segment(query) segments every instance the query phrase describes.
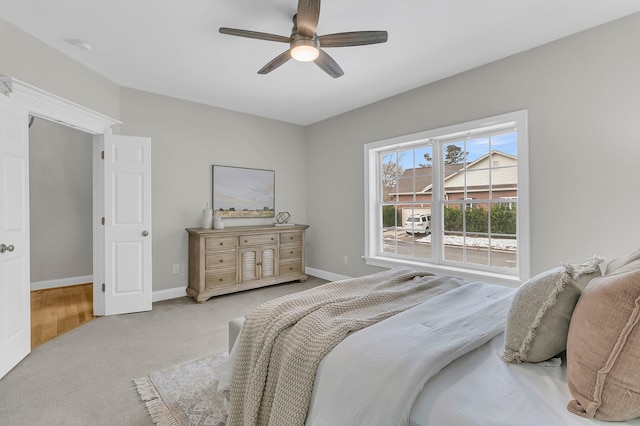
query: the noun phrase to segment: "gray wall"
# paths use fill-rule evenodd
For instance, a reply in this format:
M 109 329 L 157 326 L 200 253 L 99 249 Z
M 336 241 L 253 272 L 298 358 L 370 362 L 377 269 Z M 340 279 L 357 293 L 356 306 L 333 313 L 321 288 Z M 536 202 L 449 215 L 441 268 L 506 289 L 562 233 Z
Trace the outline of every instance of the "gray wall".
M 120 87 L 63 55 L 0 19 L 0 75 L 8 75 L 122 121 L 124 125 L 113 133 L 151 137 L 152 151 L 153 291 L 186 286 L 188 249 L 186 228 L 200 226 L 201 212 L 207 202 L 211 203 L 211 164 L 218 164 L 276 170 L 276 194 L 275 207 L 277 211 L 289 211 L 295 223 L 306 223 L 306 180 L 304 127 Z M 227 226 L 273 223 L 271 219 L 226 219 Z M 180 265 L 180 273 L 173 274 L 174 264 Z
M 92 205 L 92 135 L 65 126 L 40 119 L 35 119 L 29 133 L 30 225 L 31 255 L 31 282 L 37 282 L 87 276 L 93 275 L 92 254 L 93 250 Z
M 640 199 L 637 195 L 638 169 L 640 165 L 640 13 L 626 18 L 411 91 L 307 127 L 307 194 L 307 207 L 309 223 L 308 265 L 353 277 L 379 270 L 365 265 L 361 257 L 364 253 L 363 144 L 370 142 L 522 109 L 529 110 L 532 273 L 537 273 L 566 261 L 581 261 L 595 253 L 611 259 L 640 245 L 640 228 L 635 225 L 640 207 Z M 348 265 L 341 264 L 344 254 L 351 260 Z
M 296 126 L 120 87 L 0 20 L 0 74 L 9 75 L 123 121 L 120 133 L 152 137 L 153 168 L 153 287 L 155 291 L 186 285 L 187 243 L 184 228 L 198 225 L 201 210 L 210 198 L 210 164 L 276 169 L 276 209 L 291 211 L 294 221 L 309 224 L 307 251 L 308 266 L 335 273 L 354 276 L 378 270 L 363 264 L 363 143 L 522 109 L 529 109 L 531 181 L 532 269 L 534 273 L 553 266 L 564 260 L 577 261 L 596 253 L 611 259 L 639 245 L 640 231 L 634 224 L 640 206 L 635 185 L 640 154 L 640 102 L 640 54 L 640 15 L 636 15 L 485 66 L 304 128 Z M 181 274 L 171 274 L 173 263 L 182 266 Z M 350 259 L 346 266 L 341 262 L 344 254 Z M 228 219 L 227 225 L 242 224 Z
M 43 90 L 47 91 L 116 119 L 119 117 L 119 86 L 24 32 L 0 18 L 0 75 L 10 76 Z
M 201 226 L 201 215 L 207 201 L 211 207 L 211 165 L 215 164 L 275 170 L 276 186 L 275 211 L 289 211 L 295 223 L 306 223 L 306 174 L 304 132 L 303 127 L 130 89 L 121 89 L 122 134 L 134 136 L 149 136 L 151 140 L 152 165 L 153 287 L 154 291 L 187 285 L 188 238 L 185 228 Z M 224 219 L 225 226 L 234 226 L 273 223 L 275 219 Z M 173 275 L 172 266 L 179 263 L 181 272 Z

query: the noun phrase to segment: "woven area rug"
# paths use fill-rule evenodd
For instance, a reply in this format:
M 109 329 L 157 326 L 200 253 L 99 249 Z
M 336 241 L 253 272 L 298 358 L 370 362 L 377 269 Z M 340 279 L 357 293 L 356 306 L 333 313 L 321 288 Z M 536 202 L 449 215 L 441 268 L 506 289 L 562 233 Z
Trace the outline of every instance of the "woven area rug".
M 155 424 L 163 426 L 182 426 L 191 425 L 222 426 L 226 424 L 227 412 L 224 406 L 223 398 L 217 391 L 218 379 L 229 355 L 225 352 L 189 362 L 159 371 L 133 381 Z

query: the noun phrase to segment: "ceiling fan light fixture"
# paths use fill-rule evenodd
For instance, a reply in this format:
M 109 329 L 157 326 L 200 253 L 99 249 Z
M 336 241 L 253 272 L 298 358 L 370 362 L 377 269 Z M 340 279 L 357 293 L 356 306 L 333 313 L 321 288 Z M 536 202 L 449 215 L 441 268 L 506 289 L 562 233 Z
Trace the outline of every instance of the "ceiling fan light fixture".
M 296 39 L 291 44 L 291 57 L 296 60 L 303 62 L 309 62 L 315 60 L 319 55 L 318 44 L 315 40 L 303 39 Z
M 320 12 L 320 6 L 321 0 L 298 0 L 297 12 L 293 17 L 293 25 L 290 37 L 268 33 L 225 27 L 218 28 L 220 33 L 230 35 L 289 44 L 289 48 L 271 60 L 257 72 L 262 75 L 267 74 L 279 67 L 291 59 L 304 62 L 313 61 L 317 66 L 331 77 L 337 78 L 345 74 L 337 62 L 323 49 L 329 47 L 340 47 L 359 46 L 386 42 L 388 37 L 387 31 L 356 31 L 327 34 L 320 36 L 316 33 Z
M 291 52 L 293 59 L 303 62 L 309 62 L 315 60 L 319 55 L 318 49 L 312 46 L 308 46 L 302 45 L 304 46 L 298 46 L 292 49 Z

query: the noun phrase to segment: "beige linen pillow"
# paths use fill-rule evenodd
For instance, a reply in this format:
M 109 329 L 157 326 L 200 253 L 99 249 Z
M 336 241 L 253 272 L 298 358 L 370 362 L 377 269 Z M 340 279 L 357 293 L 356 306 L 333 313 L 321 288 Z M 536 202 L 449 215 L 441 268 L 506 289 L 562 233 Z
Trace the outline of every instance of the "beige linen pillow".
M 611 273 L 595 279 L 587 286 L 575 308 L 571 321 L 567 344 L 567 373 L 569 388 L 574 399 L 566 407 L 572 412 L 583 417 L 612 421 L 622 421 L 640 417 L 640 259 L 616 269 Z
M 616 270 L 633 262 L 640 260 L 640 248 L 639 248 L 629 253 L 625 256 L 621 258 L 613 260 L 607 264 L 604 275 L 610 274 Z
M 595 255 L 591 260 L 579 265 L 564 264 L 560 267 L 539 274 L 528 280 L 517 290 L 508 313 L 505 331 L 505 349 L 501 358 L 506 362 L 513 363 L 545 361 L 565 350 L 568 330 L 572 312 L 581 293 L 590 280 L 601 275 L 599 265 L 603 259 Z

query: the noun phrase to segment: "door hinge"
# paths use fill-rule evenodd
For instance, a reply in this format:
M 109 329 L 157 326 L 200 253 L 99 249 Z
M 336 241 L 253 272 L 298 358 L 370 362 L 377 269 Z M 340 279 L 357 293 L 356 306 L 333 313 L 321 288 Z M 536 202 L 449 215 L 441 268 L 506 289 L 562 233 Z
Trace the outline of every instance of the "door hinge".
M 105 282 L 104 284 L 103 282 L 101 288 L 102 292 L 105 292 L 106 290 Z
M 101 152 L 101 158 L 103 161 L 105 157 L 105 153 L 104 150 L 102 151 Z
M 13 87 L 11 78 L 5 77 L 0 77 L 0 83 L 3 83 L 0 87 L 0 93 L 4 94 L 5 96 L 9 97 L 10 95 L 13 91 Z
M 105 225 L 105 217 L 102 217 L 101 220 L 101 224 L 104 225 Z

